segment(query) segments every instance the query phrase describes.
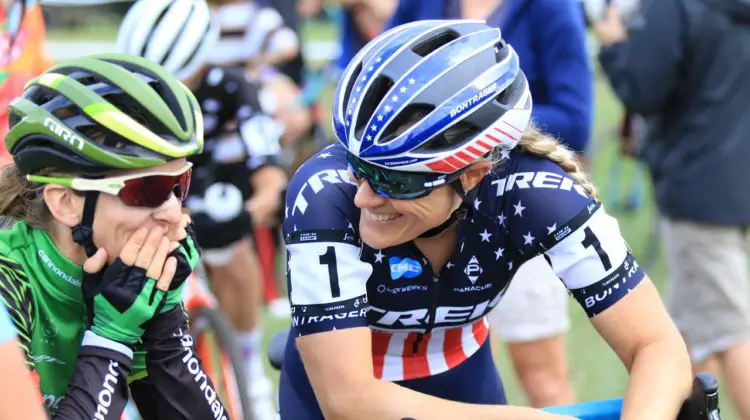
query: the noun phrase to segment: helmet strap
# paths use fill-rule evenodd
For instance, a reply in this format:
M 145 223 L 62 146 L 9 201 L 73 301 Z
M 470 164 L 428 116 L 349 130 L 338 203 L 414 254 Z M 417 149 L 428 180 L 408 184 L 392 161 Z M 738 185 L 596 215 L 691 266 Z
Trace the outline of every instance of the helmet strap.
M 84 206 L 81 223 L 72 229 L 72 234 L 74 242 L 83 247 L 88 258 L 92 257 L 97 252 L 97 248 L 94 244 L 93 239 L 93 223 L 95 210 L 99 195 L 99 191 L 87 191 L 85 194 Z
M 446 230 L 458 220 L 464 220 L 471 208 L 471 204 L 477 194 L 477 187 L 467 193 L 465 192 L 459 178 L 449 184 L 457 194 L 458 194 L 462 201 L 458 208 L 454 211 L 451 214 L 447 220 L 438 226 L 427 231 L 420 235 L 419 238 L 428 238 L 438 236 Z

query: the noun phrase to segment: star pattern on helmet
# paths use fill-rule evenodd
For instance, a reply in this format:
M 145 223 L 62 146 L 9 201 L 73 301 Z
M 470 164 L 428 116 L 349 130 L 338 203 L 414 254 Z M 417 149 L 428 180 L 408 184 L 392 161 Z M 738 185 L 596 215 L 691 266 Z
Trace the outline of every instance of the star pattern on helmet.
M 530 231 L 525 235 L 523 235 L 524 241 L 524 245 L 532 245 L 533 242 L 535 238 L 532 236 Z
M 405 93 L 408 89 L 408 88 L 404 86 L 403 86 L 399 89 L 400 93 L 404 94 L 402 93 Z
M 397 95 L 393 95 L 391 98 L 392 101 L 394 102 L 398 102 L 399 98 Z
M 408 83 L 410 84 L 408 85 L 412 85 L 417 81 L 413 78 L 409 78 Z
M 490 242 L 489 238 L 492 236 L 492 233 L 489 233 L 486 228 L 484 231 L 478 235 L 482 236 L 481 237 L 481 242 Z
M 381 114 L 379 115 L 377 115 L 377 120 L 380 122 L 382 122 L 384 118 L 385 117 Z
M 519 215 L 520 217 L 524 217 L 523 216 L 522 212 L 527 208 L 523 206 L 521 201 L 519 199 L 519 201 L 514 207 L 515 210 L 514 215 Z
M 375 263 L 382 263 L 383 259 L 385 255 L 382 252 L 382 250 L 378 250 L 378 253 L 374 254 L 375 258 L 376 258 Z
M 503 257 L 504 252 L 504 248 L 500 247 L 497 247 L 499 248 L 495 251 L 494 252 L 496 257 L 496 261 L 497 261 L 502 257 Z
M 373 124 L 372 126 L 371 124 L 371 130 L 373 131 L 377 131 L 377 125 Z
M 391 112 L 392 108 L 390 105 L 386 105 L 384 108 L 385 113 Z

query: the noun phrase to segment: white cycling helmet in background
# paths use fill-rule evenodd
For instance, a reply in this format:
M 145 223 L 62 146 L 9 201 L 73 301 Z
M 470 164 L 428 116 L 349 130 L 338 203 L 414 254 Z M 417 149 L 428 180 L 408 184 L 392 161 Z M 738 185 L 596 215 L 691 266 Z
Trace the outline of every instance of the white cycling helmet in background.
M 119 28 L 117 40 L 117 49 L 122 52 L 143 57 L 161 65 L 179 79 L 183 80 L 193 75 L 207 60 L 208 52 L 218 39 L 219 29 L 205 0 L 138 0 L 128 11 Z

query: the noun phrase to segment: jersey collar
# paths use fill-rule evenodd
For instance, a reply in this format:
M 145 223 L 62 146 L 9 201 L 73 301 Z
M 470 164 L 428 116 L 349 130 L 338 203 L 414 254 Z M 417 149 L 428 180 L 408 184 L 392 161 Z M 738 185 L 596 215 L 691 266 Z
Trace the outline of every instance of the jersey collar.
M 59 292 L 67 297 L 76 301 L 83 301 L 82 297 L 81 282 L 83 272 L 82 267 L 71 261 L 60 252 L 52 240 L 46 232 L 40 229 L 32 229 L 32 234 L 34 239 L 34 243 L 38 246 L 36 253 L 40 268 L 45 274 L 46 283 Z

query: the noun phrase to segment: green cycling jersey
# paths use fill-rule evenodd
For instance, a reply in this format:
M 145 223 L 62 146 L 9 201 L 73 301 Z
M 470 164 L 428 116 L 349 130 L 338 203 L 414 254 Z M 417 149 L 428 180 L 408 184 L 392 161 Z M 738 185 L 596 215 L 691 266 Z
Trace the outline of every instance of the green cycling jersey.
M 0 293 L 18 331 L 18 337 L 30 368 L 38 373 L 40 389 L 48 410 L 53 413 L 64 395 L 73 376 L 82 339 L 87 326 L 81 284 L 82 268 L 62 255 L 46 232 L 29 226 L 21 221 L 9 229 L 0 230 Z M 146 376 L 145 351 L 136 347 L 129 382 Z

